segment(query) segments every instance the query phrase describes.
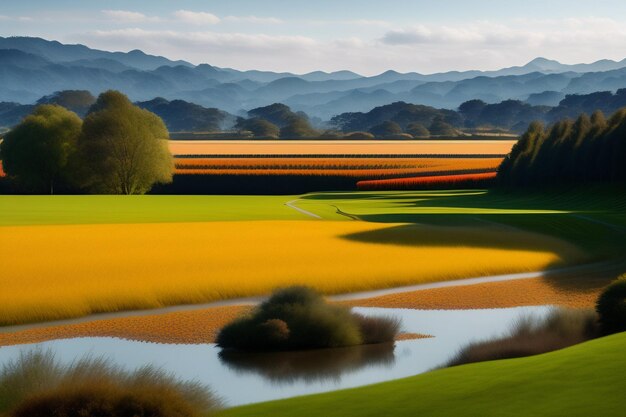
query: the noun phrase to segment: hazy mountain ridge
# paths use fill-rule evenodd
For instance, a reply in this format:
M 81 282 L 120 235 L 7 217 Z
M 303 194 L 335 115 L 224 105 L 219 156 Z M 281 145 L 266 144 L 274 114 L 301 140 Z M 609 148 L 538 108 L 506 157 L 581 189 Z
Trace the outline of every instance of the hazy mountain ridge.
M 472 99 L 480 99 L 488 103 L 497 103 L 510 99 L 526 101 L 534 105 L 556 105 L 568 94 L 587 94 L 599 91 L 615 91 L 626 86 L 626 61 L 603 60 L 589 64 L 567 65 L 540 57 L 523 66 L 506 68 L 496 71 L 456 71 L 426 75 L 415 72 L 402 74 L 391 70 L 369 78 L 349 71 L 327 72 L 317 71 L 302 75 L 253 70 L 241 71 L 204 64 L 195 66 L 185 61 L 174 61 L 135 50 L 127 53 L 95 50 L 82 45 L 68 45 L 37 38 L 11 37 L 0 39 L 0 101 L 33 104 L 40 98 L 61 90 L 87 90 L 95 95 L 107 89 L 119 89 L 135 101 L 148 101 L 160 96 L 169 101 L 182 100 L 244 116 L 245 111 L 278 102 L 286 103 L 295 111 L 303 111 L 311 116 L 326 120 L 345 112 L 365 112 L 373 108 L 400 101 L 431 106 L 437 108 L 455 109 L 462 103 Z

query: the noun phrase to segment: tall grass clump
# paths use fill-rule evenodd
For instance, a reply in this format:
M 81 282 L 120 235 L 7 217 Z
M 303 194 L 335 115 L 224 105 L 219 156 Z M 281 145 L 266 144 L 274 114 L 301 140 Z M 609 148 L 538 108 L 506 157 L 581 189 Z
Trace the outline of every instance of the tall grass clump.
M 544 319 L 536 319 L 529 317 L 521 318 L 506 335 L 496 339 L 472 343 L 461 349 L 453 359 L 446 366 L 454 366 L 470 363 L 530 356 L 557 350 L 593 339 L 599 335 L 598 317 L 593 310 L 561 309 L 555 309 Z
M 113 365 L 105 359 L 87 357 L 67 365 L 59 363 L 52 353 L 35 350 L 23 354 L 16 360 L 5 364 L 0 370 L 0 415 L 12 417 L 79 417 L 83 416 L 120 417 L 148 416 L 155 417 L 196 417 L 210 415 L 220 407 L 220 402 L 207 387 L 199 383 L 180 381 L 170 374 L 156 368 L 146 366 L 131 372 Z
M 604 290 L 598 299 L 596 306 L 596 310 L 599 316 L 601 326 L 604 333 L 609 334 L 626 331 L 626 274 L 624 274 Z
M 400 329 L 399 321 L 383 318 L 366 318 L 352 313 L 349 308 L 337 305 L 328 304 L 320 294 L 308 287 L 294 286 L 277 291 L 250 314 L 236 320 L 223 328 L 217 336 L 217 345 L 225 349 L 232 349 L 258 351 L 311 349 L 350 346 L 372 343 L 392 342 Z

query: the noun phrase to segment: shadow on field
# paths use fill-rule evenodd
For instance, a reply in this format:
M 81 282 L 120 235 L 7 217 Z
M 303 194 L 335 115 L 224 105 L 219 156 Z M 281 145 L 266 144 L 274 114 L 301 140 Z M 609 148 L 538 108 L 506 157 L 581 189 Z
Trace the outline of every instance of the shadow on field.
M 368 366 L 377 366 L 390 367 L 395 363 L 394 348 L 394 343 L 387 343 L 340 348 L 285 352 L 252 352 L 224 351 L 220 352 L 220 360 L 231 369 L 243 373 L 255 373 L 275 384 L 291 384 L 301 380 L 308 383 L 340 380 L 343 374 L 349 373 Z
M 486 225 L 482 227 L 473 227 L 458 224 L 453 227 L 445 227 L 429 224 L 409 224 L 382 229 L 355 233 L 341 236 L 345 239 L 357 242 L 407 246 L 468 247 L 513 250 L 519 250 L 536 252 L 543 251 L 551 251 L 565 259 L 572 258 L 572 246 L 564 245 L 552 238 L 539 236 L 519 230 L 510 229 L 491 225 Z

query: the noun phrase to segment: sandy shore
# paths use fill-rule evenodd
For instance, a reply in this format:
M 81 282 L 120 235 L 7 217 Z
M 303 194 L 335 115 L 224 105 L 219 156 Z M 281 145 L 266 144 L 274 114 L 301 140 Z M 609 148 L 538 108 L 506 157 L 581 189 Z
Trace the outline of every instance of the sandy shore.
M 352 306 L 394 308 L 427 309 L 468 309 L 501 308 L 550 304 L 573 308 L 593 308 L 605 281 L 589 282 L 585 285 L 575 285 L 577 282 L 570 282 L 566 285 L 560 281 L 551 281 L 543 277 L 537 278 L 449 287 L 424 289 L 418 291 L 389 294 L 365 299 L 344 301 L 342 303 Z M 159 343 L 190 344 L 213 343 L 220 328 L 241 314 L 250 310 L 252 306 L 222 306 L 198 310 L 90 321 L 76 324 L 35 328 L 9 333 L 0 333 L 0 346 L 34 343 L 50 340 L 80 337 L 115 337 L 125 339 Z M 397 340 L 403 340 L 419 338 L 425 336 L 413 334 L 401 334 Z

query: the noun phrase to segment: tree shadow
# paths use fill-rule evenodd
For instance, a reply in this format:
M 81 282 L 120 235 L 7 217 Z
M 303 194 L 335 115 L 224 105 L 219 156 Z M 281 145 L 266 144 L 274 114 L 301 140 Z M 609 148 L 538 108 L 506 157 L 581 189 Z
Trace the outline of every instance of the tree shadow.
M 373 366 L 392 368 L 395 362 L 394 350 L 395 346 L 393 342 L 384 344 L 364 345 L 350 347 L 301 351 L 275 352 L 247 352 L 223 350 L 219 355 L 220 361 L 233 371 L 244 373 L 253 373 L 261 376 L 269 382 L 279 385 L 287 385 L 302 381 L 309 383 L 329 381 L 340 381 L 342 375 L 356 371 L 360 369 Z

